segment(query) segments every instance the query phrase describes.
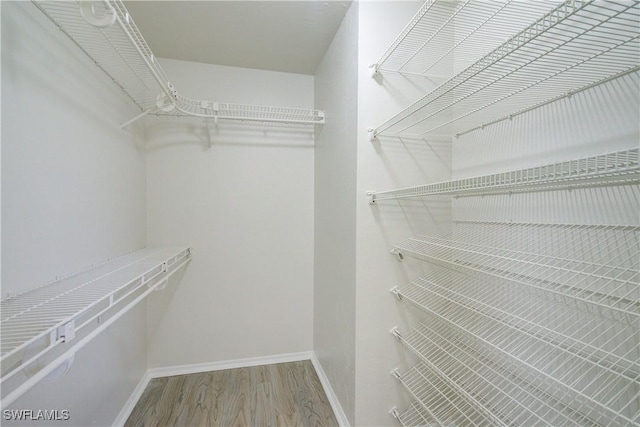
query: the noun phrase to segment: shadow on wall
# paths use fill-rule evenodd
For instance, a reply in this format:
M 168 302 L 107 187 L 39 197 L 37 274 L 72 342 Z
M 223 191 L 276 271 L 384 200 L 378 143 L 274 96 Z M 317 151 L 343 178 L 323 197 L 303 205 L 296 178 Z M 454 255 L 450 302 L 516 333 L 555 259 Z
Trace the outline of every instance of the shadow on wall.
M 148 117 L 146 123 L 147 151 L 154 151 L 168 148 L 179 145 L 190 144 L 198 146 L 204 151 L 208 150 L 215 146 L 245 146 L 295 148 L 314 148 L 314 127 L 296 127 L 274 124 L 246 123 L 222 122 L 215 124 L 213 120 L 189 117 Z

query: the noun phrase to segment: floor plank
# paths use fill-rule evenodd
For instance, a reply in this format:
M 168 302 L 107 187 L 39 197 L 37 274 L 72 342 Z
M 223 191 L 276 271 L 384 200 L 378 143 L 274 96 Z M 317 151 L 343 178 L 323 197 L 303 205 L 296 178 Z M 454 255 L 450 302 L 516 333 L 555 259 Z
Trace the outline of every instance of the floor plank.
M 124 427 L 170 426 L 186 426 L 239 427 L 258 426 L 262 427 L 295 426 L 334 427 L 338 424 L 311 361 L 301 361 L 159 378 L 151 380 L 126 422 Z

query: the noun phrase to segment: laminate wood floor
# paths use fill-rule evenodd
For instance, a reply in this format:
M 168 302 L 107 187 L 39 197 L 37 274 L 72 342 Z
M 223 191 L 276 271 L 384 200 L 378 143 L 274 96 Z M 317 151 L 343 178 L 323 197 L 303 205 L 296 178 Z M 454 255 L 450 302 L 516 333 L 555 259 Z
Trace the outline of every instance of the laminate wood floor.
M 276 426 L 339 426 L 311 361 L 302 361 L 166 377 L 151 380 L 126 422 L 124 427 L 157 426 L 211 426 L 232 427 L 251 426 L 259 427 Z

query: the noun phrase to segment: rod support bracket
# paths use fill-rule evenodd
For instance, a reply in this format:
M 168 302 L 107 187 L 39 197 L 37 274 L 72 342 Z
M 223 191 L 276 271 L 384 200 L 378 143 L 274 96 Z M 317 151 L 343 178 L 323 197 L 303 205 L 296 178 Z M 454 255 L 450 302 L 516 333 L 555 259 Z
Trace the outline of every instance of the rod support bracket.
M 369 128 L 367 129 L 369 141 L 372 142 L 376 141 L 377 139 L 376 129 L 374 128 Z

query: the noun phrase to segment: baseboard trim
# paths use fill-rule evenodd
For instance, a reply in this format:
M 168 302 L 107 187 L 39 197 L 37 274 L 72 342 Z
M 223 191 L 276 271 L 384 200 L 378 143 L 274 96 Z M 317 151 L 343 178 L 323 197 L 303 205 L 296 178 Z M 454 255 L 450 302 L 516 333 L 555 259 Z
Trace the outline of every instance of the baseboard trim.
M 350 427 L 349 421 L 331 385 L 329 380 L 320 363 L 314 351 L 312 354 L 311 361 L 314 367 L 326 394 L 340 427 Z
M 198 373 L 212 371 L 264 365 L 278 363 L 282 363 L 306 360 L 312 359 L 312 352 L 308 352 L 290 353 L 250 358 L 221 361 L 186 365 L 180 365 L 158 368 L 151 368 L 148 372 L 152 378 Z
M 134 408 L 137 403 L 141 397 L 148 384 L 152 378 L 149 373 L 147 370 L 136 386 L 125 404 L 118 415 L 112 425 L 120 427 L 124 425 Z

